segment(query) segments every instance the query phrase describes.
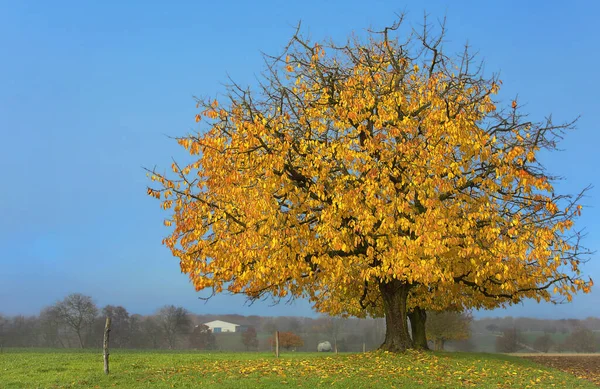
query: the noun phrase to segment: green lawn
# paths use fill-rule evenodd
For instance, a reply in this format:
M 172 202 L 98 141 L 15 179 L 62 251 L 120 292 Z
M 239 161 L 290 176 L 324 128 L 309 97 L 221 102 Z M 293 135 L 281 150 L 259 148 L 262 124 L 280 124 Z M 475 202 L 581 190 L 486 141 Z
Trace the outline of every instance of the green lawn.
M 216 353 L 114 350 L 111 355 L 111 375 L 106 377 L 102 372 L 102 359 L 100 351 L 5 349 L 0 356 L 0 387 L 4 389 L 13 388 L 110 388 L 246 388 L 317 387 L 340 388 L 451 388 L 462 387 L 485 388 L 524 388 L 528 387 L 551 388 L 595 388 L 592 384 L 556 370 L 548 369 L 519 358 L 500 355 L 459 353 L 425 353 L 409 352 L 398 355 L 380 352 L 348 354 L 285 353 L 277 360 L 273 355 L 261 353 Z

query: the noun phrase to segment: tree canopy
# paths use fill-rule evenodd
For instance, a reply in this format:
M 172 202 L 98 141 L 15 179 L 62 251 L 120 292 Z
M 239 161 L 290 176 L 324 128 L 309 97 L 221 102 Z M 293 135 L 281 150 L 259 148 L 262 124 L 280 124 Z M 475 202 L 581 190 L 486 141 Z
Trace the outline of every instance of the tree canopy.
M 56 303 L 53 309 L 59 319 L 63 321 L 67 325 L 76 333 L 81 348 L 85 348 L 84 333 L 89 330 L 98 313 L 98 309 L 91 297 L 77 293 L 73 293 L 64 298 L 62 301 Z
M 548 301 L 561 296 L 569 300 L 576 291 L 588 292 L 593 282 L 580 277 L 580 262 L 586 257 L 572 224 L 581 211 L 577 196 L 555 194 L 553 180 L 537 157 L 542 150 L 554 150 L 563 132 L 574 124 L 554 124 L 551 120 L 529 121 L 516 100 L 504 107 L 494 99 L 502 83 L 496 76 L 486 78 L 468 50 L 456 57 L 446 55 L 442 46 L 444 31 L 434 36 L 429 25 L 420 32 L 400 33 L 401 21 L 381 31 L 370 31 L 366 39 L 352 38 L 345 44 L 313 43 L 296 32 L 282 55 L 267 58 L 267 68 L 256 91 L 231 83 L 224 98 L 198 100 L 200 130 L 176 140 L 195 158 L 191 165 L 172 164 L 172 174 L 149 172 L 158 187 L 148 188 L 148 194 L 161 200 L 163 208 L 173 213 L 164 223 L 173 230 L 164 241 L 198 290 L 209 288 L 216 294 L 225 290 L 258 298 L 265 295 L 309 298 L 316 310 L 334 315 L 386 316 L 387 334 L 383 348 L 396 351 L 411 347 L 405 315 L 410 306 L 438 310 L 450 306 L 490 308 L 531 298 Z
M 304 340 L 298 335 L 292 332 L 279 332 L 279 346 L 287 350 L 293 348 L 300 347 L 304 345 Z M 269 343 L 273 346 L 276 342 L 274 337 L 269 337 Z

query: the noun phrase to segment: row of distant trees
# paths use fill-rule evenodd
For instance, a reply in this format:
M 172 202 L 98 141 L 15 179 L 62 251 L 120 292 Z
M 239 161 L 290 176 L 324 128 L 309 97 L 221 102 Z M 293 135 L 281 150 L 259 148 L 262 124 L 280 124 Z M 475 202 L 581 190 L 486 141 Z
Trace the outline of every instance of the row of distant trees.
M 560 352 L 566 352 L 589 353 L 600 352 L 600 335 L 595 334 L 594 331 L 582 326 L 577 327 L 562 340 L 558 340 L 554 334 L 557 332 L 547 332 L 540 335 L 532 340 L 525 337 L 522 331 L 515 328 L 503 329 L 496 339 L 496 351 L 506 353 L 512 353 L 524 350 L 547 353 L 551 351 Z
M 195 315 L 183 308 L 170 305 L 159 308 L 153 315 L 130 314 L 123 306 L 109 305 L 99 308 L 90 296 L 74 293 L 50 306 L 44 307 L 38 316 L 22 316 L 7 317 L 0 314 L 0 345 L 7 347 L 77 347 L 84 348 L 101 346 L 105 317 L 111 317 L 111 346 L 117 348 L 213 349 L 221 347 L 216 338 L 228 338 L 225 349 L 265 350 L 272 347 L 268 337 L 278 330 L 282 333 L 282 348 L 302 348 L 305 339 L 310 340 L 307 346 L 312 350 L 310 342 L 315 343 L 322 340 L 337 340 L 345 351 L 351 346 L 358 350 L 366 342 L 371 349 L 381 343 L 384 330 L 381 320 L 340 319 L 327 317 L 315 318 L 242 316 L 238 315 Z M 247 324 L 248 330 L 240 334 L 213 334 L 203 323 L 216 319 Z M 230 342 L 235 335 L 234 345 Z M 288 334 L 292 341 L 287 342 Z
M 90 296 L 74 293 L 50 306 L 43 308 L 38 316 L 16 316 L 11 318 L 0 315 L 0 342 L 3 346 L 40 347 L 101 347 L 105 316 L 112 317 L 111 346 L 117 348 L 174 348 L 212 349 L 219 348 L 215 335 L 203 324 L 218 317 L 194 315 L 183 308 L 169 305 L 160 308 L 152 315 L 130 314 L 123 306 L 109 305 L 99 308 Z M 306 318 L 286 317 L 268 318 L 256 316 L 223 315 L 217 318 L 236 322 L 250 323 L 247 330 L 237 336 L 237 343 L 245 350 L 270 349 L 273 344 L 272 333 L 280 331 L 280 346 L 285 349 L 314 350 L 319 341 L 330 341 L 335 351 L 360 351 L 365 345 L 368 350 L 378 347 L 381 343 L 385 328 L 381 320 L 342 319 L 334 317 Z M 447 340 L 467 339 L 469 335 L 470 316 L 462 313 L 445 312 L 429 314 L 428 335 L 436 349 L 442 349 Z M 232 348 L 230 337 L 226 349 Z M 217 334 L 221 337 L 232 336 L 232 334 Z
M 490 331 L 497 332 L 501 329 L 515 328 L 521 332 L 536 331 L 541 331 L 545 333 L 554 334 L 559 333 L 564 334 L 568 334 L 581 327 L 587 328 L 592 331 L 600 331 L 600 318 L 596 317 L 589 317 L 585 319 L 539 319 L 527 317 L 518 317 L 506 316 L 502 317 L 483 318 L 478 320 L 473 323 L 473 330 L 477 332 Z
M 118 348 L 176 348 L 182 345 L 182 338 L 193 336 L 191 314 L 183 308 L 170 305 L 160 308 L 154 315 L 146 316 L 131 314 L 122 306 L 107 305 L 100 310 L 90 297 L 76 293 L 68 296 L 53 305 L 43 308 L 38 316 L 27 316 L 19 315 L 11 318 L 0 316 L 0 343 L 5 346 L 44 347 L 100 347 L 105 317 L 109 316 L 112 320 L 111 331 L 111 346 Z
M 237 315 L 194 315 L 183 308 L 170 305 L 161 307 L 152 315 L 131 314 L 122 306 L 108 305 L 101 308 L 96 305 L 91 297 L 80 294 L 71 294 L 62 300 L 42 309 L 39 315 L 7 317 L 0 315 L 0 345 L 7 347 L 100 347 L 105 317 L 112 317 L 111 345 L 116 348 L 215 349 L 238 351 L 269 350 L 272 346 L 272 336 L 275 331 L 280 331 L 280 344 L 282 348 L 295 349 L 301 351 L 315 351 L 318 342 L 329 341 L 335 351 L 361 351 L 364 345 L 368 350 L 376 348 L 381 344 L 386 329 L 382 319 L 347 319 L 326 316 L 317 318 L 245 316 Z M 505 317 L 474 320 L 468 312 L 427 312 L 427 336 L 430 348 L 440 350 L 447 348 L 460 351 L 473 351 L 477 346 L 470 340 L 471 332 L 495 334 L 496 338 L 496 350 L 500 352 L 513 352 L 528 348 L 545 352 L 549 350 L 558 351 L 592 352 L 599 349 L 600 337 L 593 332 L 600 330 L 600 318 L 590 318 L 583 320 L 547 320 Z M 202 324 L 217 319 L 245 325 L 248 330 L 239 334 L 212 334 L 209 328 Z M 531 331 L 544 332 L 534 338 Z

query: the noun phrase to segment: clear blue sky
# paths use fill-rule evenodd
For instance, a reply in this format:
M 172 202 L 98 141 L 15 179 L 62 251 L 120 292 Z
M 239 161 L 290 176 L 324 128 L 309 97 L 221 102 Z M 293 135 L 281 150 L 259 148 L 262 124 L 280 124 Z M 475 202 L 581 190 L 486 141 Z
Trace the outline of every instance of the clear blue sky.
M 314 315 L 307 302 L 275 306 L 263 302 L 248 307 L 242 298 L 221 295 L 205 305 L 180 271 L 178 262 L 160 242 L 167 231 L 161 224 L 165 213 L 144 193 L 148 182 L 142 167 L 170 167 L 170 157 L 183 157 L 182 151 L 167 136 L 182 135 L 194 129 L 195 95 L 217 96 L 228 74 L 241 84 L 252 84 L 263 66 L 260 51 L 277 54 L 287 41 L 299 19 L 313 39 L 332 37 L 342 40 L 348 33 L 391 24 L 398 12 L 407 11 L 410 24 L 420 24 L 425 8 L 432 18 L 447 16 L 447 46 L 458 49 L 467 39 L 486 61 L 486 72 L 500 72 L 504 85 L 502 96 L 512 99 L 517 93 L 534 120 L 553 112 L 555 120 L 567 120 L 582 114 L 577 131 L 569 134 L 562 145 L 565 151 L 548 156 L 545 161 L 551 172 L 569 178 L 558 185 L 561 192 L 575 192 L 589 184 L 597 186 L 585 201 L 587 207 L 577 227 L 588 229 L 587 246 L 600 249 L 599 168 L 600 78 L 596 69 L 600 59 L 600 46 L 597 33 L 599 5 L 594 1 L 460 1 L 369 1 L 173 1 L 18 1 L 0 1 L 0 161 L 3 172 L 0 183 L 0 312 L 33 314 L 69 293 L 78 291 L 92 296 L 99 305 L 120 304 L 132 312 L 146 314 L 165 304 L 181 305 L 196 313 L 233 313 L 267 315 Z M 482 312 L 475 315 L 523 315 L 543 317 L 573 317 L 600 316 L 600 264 L 597 256 L 583 269 L 599 283 L 590 296 L 576 297 L 573 304 L 560 306 L 527 304 L 504 311 Z

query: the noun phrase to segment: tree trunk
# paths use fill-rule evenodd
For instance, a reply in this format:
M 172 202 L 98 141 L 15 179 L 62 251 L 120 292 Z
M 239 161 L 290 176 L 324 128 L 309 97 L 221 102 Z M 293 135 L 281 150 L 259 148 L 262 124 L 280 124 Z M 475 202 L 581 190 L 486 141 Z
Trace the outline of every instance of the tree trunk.
M 411 285 L 399 280 L 392 280 L 388 282 L 380 284 L 379 287 L 384 304 L 386 325 L 386 333 L 384 342 L 380 347 L 381 350 L 396 352 L 402 352 L 412 347 L 412 342 L 408 330 L 407 315 L 406 304 L 409 290 Z
M 83 349 L 84 347 L 84 343 L 81 335 L 81 331 L 78 329 L 77 331 L 76 329 L 76 333 L 79 341 L 80 347 L 81 348 Z
M 412 336 L 413 344 L 414 349 L 429 350 L 426 334 L 426 317 L 427 317 L 425 309 L 416 306 L 413 310 L 408 313 L 408 316 L 410 320 Z
M 60 337 L 60 335 L 57 335 L 57 338 L 59 343 L 62 348 L 66 348 L 65 347 L 64 343 Z
M 167 335 L 167 339 L 169 351 L 175 348 L 175 344 L 176 340 L 175 336 L 177 336 L 173 333 L 168 332 Z
M 435 351 L 444 351 L 445 339 L 439 338 L 440 339 L 435 339 L 434 344 L 435 348 Z

